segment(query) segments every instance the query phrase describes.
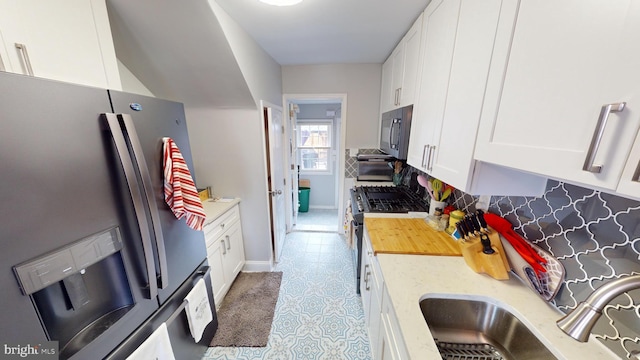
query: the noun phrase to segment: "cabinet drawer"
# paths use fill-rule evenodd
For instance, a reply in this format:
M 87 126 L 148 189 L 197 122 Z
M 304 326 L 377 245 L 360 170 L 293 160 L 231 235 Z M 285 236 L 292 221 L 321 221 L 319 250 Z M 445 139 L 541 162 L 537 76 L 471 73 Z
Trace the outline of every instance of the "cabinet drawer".
M 205 226 L 203 230 L 205 234 L 205 238 L 208 246 L 212 242 L 216 240 L 226 230 L 234 223 L 240 219 L 239 208 L 237 205 L 231 209 L 226 212 L 220 216 L 211 223 Z

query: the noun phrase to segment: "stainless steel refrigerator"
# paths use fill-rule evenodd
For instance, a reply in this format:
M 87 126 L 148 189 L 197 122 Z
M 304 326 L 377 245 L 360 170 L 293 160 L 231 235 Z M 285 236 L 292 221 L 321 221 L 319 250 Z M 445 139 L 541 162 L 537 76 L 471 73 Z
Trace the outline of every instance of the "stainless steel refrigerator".
M 32 344 L 52 340 L 59 342 L 61 359 L 124 359 L 161 324 L 166 321 L 176 359 L 199 359 L 216 331 L 217 326 L 203 234 L 188 227 L 184 220 L 177 220 L 165 202 L 163 192 L 162 137 L 170 137 L 176 142 L 194 176 L 183 104 L 153 98 L 0 72 L 0 284 L 3 293 L 0 314 L 0 340 L 9 345 Z M 208 326 L 201 341 L 197 345 L 190 334 L 182 300 L 202 276 L 207 284 L 214 320 Z

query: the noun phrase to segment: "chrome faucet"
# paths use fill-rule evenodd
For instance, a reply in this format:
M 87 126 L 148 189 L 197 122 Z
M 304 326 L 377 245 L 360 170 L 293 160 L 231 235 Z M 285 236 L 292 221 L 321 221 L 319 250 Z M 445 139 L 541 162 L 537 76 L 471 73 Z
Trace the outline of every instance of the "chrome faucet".
M 596 290 L 584 301 L 578 304 L 576 308 L 557 321 L 557 324 L 560 329 L 573 338 L 581 342 L 586 342 L 593 327 L 602 314 L 604 307 L 612 300 L 623 293 L 631 290 L 640 288 L 640 275 L 631 275 L 633 276 L 624 277 L 607 283 Z

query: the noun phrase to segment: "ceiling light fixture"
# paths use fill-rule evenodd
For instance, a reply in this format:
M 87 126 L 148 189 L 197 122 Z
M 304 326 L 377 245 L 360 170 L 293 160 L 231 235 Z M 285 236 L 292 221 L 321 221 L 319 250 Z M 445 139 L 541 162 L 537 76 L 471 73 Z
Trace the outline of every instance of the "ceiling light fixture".
M 258 0 L 266 4 L 277 6 L 289 6 L 298 4 L 299 3 L 303 1 L 301 0 Z

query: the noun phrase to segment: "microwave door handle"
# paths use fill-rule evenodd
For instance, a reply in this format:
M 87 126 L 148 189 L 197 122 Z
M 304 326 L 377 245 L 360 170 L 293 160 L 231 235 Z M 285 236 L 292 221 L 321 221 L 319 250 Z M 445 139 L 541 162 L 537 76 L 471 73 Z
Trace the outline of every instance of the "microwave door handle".
M 113 138 L 120 161 L 123 167 L 130 195 L 132 199 L 142 241 L 143 251 L 148 278 L 149 298 L 155 298 L 158 294 L 157 282 L 155 278 L 155 267 L 153 249 L 143 201 L 132 160 L 118 119 L 116 115 L 107 113 L 102 115 L 105 119 L 109 130 Z
M 401 120 L 399 119 L 393 119 L 392 122 L 390 132 L 389 140 L 390 148 L 395 149 L 398 147 L 398 143 L 394 143 L 393 141 L 394 137 L 394 127 L 396 127 L 396 124 L 399 128 Z
M 143 153 L 142 147 L 138 137 L 132 117 L 128 114 L 119 114 L 118 118 L 122 120 L 130 141 L 138 170 L 142 180 L 142 187 L 146 196 L 147 205 L 150 212 L 152 224 L 159 261 L 159 271 L 158 285 L 161 289 L 165 289 L 168 285 L 167 259 L 159 213 L 157 203 L 154 197 L 152 180 Z

